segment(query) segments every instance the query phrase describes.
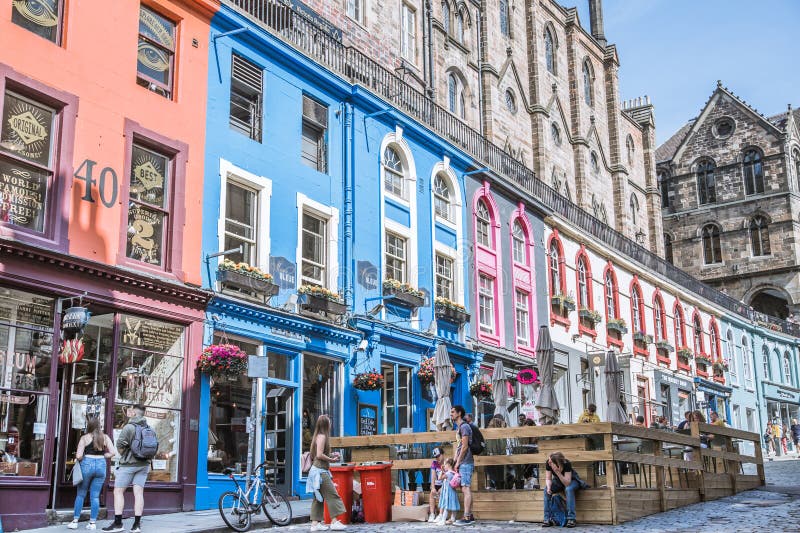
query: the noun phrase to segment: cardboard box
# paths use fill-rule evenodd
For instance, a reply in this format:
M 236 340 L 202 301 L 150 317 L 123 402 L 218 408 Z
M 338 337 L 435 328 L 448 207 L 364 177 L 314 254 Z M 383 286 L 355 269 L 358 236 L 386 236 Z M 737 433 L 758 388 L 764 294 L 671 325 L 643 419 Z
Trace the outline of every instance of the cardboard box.
M 28 463 L 18 462 L 16 466 L 16 471 L 17 475 L 22 476 L 37 476 L 38 465 L 35 463 Z
M 421 503 L 420 501 L 420 493 L 416 491 L 395 490 L 394 506 L 417 506 Z
M 427 521 L 429 509 L 427 505 L 421 505 L 417 506 L 392 506 L 392 522 L 409 522 L 414 521 L 423 522 Z

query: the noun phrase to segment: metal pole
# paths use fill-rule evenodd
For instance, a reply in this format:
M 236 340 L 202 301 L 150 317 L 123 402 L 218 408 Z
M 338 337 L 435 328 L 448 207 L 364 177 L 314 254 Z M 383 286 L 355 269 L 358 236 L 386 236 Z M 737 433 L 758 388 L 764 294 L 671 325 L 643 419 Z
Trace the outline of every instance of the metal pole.
M 257 396 L 260 383 L 260 378 L 252 378 L 251 394 L 250 413 L 248 424 L 249 437 L 248 438 L 248 455 L 247 462 L 246 487 L 249 487 L 252 475 L 254 464 L 254 457 L 256 452 L 255 439 L 257 427 L 257 409 L 256 411 Z

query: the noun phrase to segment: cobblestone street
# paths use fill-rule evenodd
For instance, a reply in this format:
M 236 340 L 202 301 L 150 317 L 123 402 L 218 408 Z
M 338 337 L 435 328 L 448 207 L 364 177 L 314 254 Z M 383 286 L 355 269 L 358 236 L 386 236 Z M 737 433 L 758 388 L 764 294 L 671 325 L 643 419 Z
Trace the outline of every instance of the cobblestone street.
M 704 531 L 721 533 L 758 531 L 775 532 L 800 532 L 800 460 L 790 459 L 781 461 L 772 461 L 765 463 L 767 485 L 764 489 L 745 492 L 731 497 L 693 505 L 633 521 L 617 526 L 578 525 L 578 530 L 596 532 L 659 532 L 668 533 Z M 443 528 L 425 523 L 389 523 L 380 525 L 353 525 L 347 529 L 360 533 L 380 533 L 400 531 L 435 531 Z M 448 526 L 448 530 L 477 529 L 484 531 L 520 532 L 540 529 L 539 524 L 504 522 L 485 522 L 480 520 L 474 526 L 459 528 Z M 286 528 L 295 531 L 309 530 L 307 523 Z

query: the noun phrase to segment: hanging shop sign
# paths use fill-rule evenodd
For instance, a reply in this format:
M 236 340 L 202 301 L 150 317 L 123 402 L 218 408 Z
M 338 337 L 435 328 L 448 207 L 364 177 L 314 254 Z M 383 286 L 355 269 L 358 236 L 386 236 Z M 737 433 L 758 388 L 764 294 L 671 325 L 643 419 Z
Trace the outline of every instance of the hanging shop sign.
M 358 436 L 377 435 L 377 406 L 369 404 L 360 404 L 358 406 Z

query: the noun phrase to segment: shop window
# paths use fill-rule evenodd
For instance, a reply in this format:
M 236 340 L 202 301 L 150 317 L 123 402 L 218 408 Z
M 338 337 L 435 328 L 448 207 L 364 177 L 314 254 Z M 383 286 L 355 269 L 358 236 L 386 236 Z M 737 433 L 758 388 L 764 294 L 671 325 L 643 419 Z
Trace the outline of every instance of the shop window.
M 310 449 L 311 440 L 315 424 L 318 417 L 323 414 L 328 415 L 331 420 L 331 429 L 332 435 L 338 435 L 340 423 L 337 419 L 339 415 L 339 380 L 338 376 L 341 371 L 341 364 L 329 359 L 309 354 L 303 354 L 303 369 L 302 374 L 303 388 L 302 395 L 303 419 L 302 450 Z M 296 456 L 299 461 L 300 452 Z
M 232 58 L 230 94 L 230 105 L 229 124 L 232 129 L 241 133 L 256 141 L 261 143 L 263 84 L 263 72 L 261 68 L 238 55 L 233 53 Z
M 41 234 L 46 232 L 51 222 L 47 207 L 53 203 L 49 196 L 53 190 L 57 163 L 54 147 L 54 139 L 58 139 L 56 110 L 15 92 L 6 91 L 3 102 L 2 125 L 0 129 L 0 182 L 3 186 L 0 204 L 0 225 L 8 224 L 20 229 Z
M 172 163 L 172 159 L 167 155 L 140 143 L 134 142 L 131 151 L 128 217 L 128 225 L 126 251 L 127 257 L 150 265 L 164 266 L 166 258 L 165 251 L 170 250 L 171 220 Z
M 436 253 L 436 297 L 445 298 L 449 300 L 455 300 L 454 279 L 454 262 L 452 258 Z
M 327 173 L 327 151 L 328 107 L 306 96 L 303 96 L 302 111 L 301 160 L 305 165 L 323 173 Z
M 174 84 L 174 71 L 176 24 L 147 7 L 140 5 L 139 29 L 137 63 L 137 84 L 167 98 L 171 98 Z
M 412 427 L 412 377 L 413 373 L 411 368 L 398 365 L 383 364 L 381 368 L 384 376 L 384 385 L 382 397 L 383 411 L 383 432 L 387 434 L 399 433 L 404 429 Z
M 63 21 L 63 0 L 14 0 L 12 4 L 12 13 L 11 18 L 12 22 L 56 44 L 60 44 Z
M 45 443 L 50 417 L 50 374 L 54 349 L 53 342 L 53 299 L 38 296 L 22 291 L 0 288 L 0 372 L 0 449 L 10 456 L 0 463 L 0 478 L 7 475 L 22 476 L 41 476 L 44 465 Z
M 181 427 L 181 401 L 183 392 L 184 338 L 184 327 L 166 322 L 123 314 L 119 318 L 120 324 L 116 368 L 116 392 L 113 422 L 113 432 L 115 439 L 127 422 L 129 408 L 136 403 L 143 403 L 146 408 L 145 417 L 158 436 L 159 448 L 148 480 L 158 482 L 178 482 Z
M 221 473 L 224 468 L 233 468 L 237 473 L 245 472 L 248 453 L 249 439 L 246 424 L 247 418 L 251 416 L 251 398 L 254 381 L 242 374 L 233 380 L 221 379 L 212 379 L 210 394 L 207 465 L 209 473 Z M 254 343 L 232 339 L 216 334 L 214 343 L 234 344 L 250 355 L 259 355 L 260 346 Z

